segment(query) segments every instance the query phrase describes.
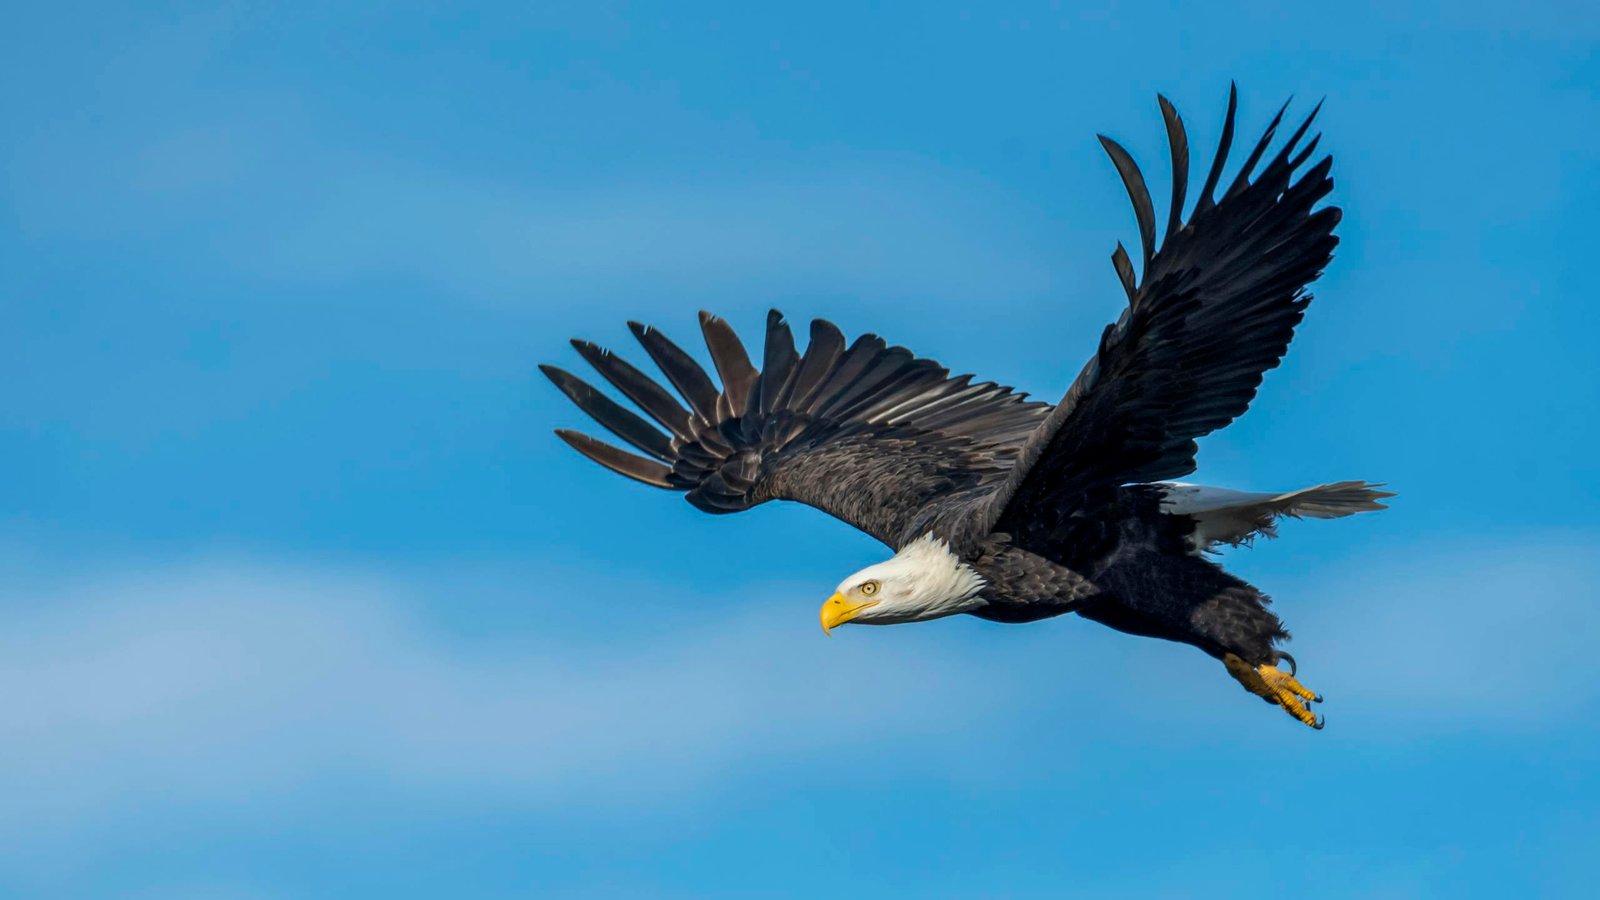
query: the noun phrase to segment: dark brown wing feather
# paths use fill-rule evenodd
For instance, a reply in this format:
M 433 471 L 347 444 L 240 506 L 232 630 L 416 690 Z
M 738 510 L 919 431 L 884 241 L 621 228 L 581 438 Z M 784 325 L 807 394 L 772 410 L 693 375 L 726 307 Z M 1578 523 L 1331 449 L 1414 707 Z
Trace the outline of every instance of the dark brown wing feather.
M 1017 451 L 1046 415 L 1049 407 L 994 383 L 976 383 L 868 334 L 848 346 L 838 328 L 821 319 L 812 323 L 809 347 L 800 355 L 787 322 L 775 310 L 768 317 L 761 371 L 756 369 L 734 331 L 721 319 L 701 313 L 702 332 L 723 386 L 719 391 L 702 368 L 658 331 L 632 322 L 629 328 L 690 407 L 686 411 L 666 390 L 617 357 L 586 342 L 573 343 L 602 376 L 667 431 L 662 432 L 573 375 L 550 365 L 541 367 L 570 399 L 599 423 L 651 458 L 637 456 L 575 432 L 557 432 L 574 448 L 601 465 L 645 483 L 686 492 L 689 502 L 711 513 L 736 512 L 773 498 L 793 500 L 819 508 L 894 546 L 960 517 L 968 504 L 1003 481 Z
M 1029 440 L 1005 484 L 986 501 L 988 508 L 973 525 L 1013 533 L 1058 532 L 1068 519 L 1093 511 L 1117 485 L 1178 477 L 1195 470 L 1196 439 L 1227 424 L 1246 410 L 1266 371 L 1278 365 L 1311 298 L 1303 289 L 1322 273 L 1338 240 L 1331 234 L 1341 215 L 1336 207 L 1313 208 L 1331 189 L 1329 157 L 1295 175 L 1316 147 L 1315 138 L 1295 152 L 1316 111 L 1251 180 L 1282 119 L 1281 110 L 1220 199 L 1213 199 L 1233 136 L 1237 94 L 1231 91 L 1223 138 L 1195 208 L 1187 222 L 1180 221 L 1188 168 L 1188 144 L 1180 118 L 1161 98 L 1175 173 L 1167 235 L 1156 251 L 1155 215 L 1144 179 L 1128 153 L 1108 138 L 1101 139 L 1125 183 L 1140 230 L 1144 275 L 1137 285 L 1126 251 L 1119 245 L 1112 259 L 1131 301 L 1119 320 L 1105 329 L 1098 349 L 1059 404 Z

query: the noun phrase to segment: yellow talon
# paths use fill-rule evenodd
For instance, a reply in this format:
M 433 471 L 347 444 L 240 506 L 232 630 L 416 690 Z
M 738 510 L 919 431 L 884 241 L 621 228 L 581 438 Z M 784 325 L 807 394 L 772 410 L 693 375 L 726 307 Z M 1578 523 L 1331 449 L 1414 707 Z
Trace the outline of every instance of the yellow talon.
M 1290 672 L 1286 672 L 1273 665 L 1250 666 L 1239 657 L 1231 653 L 1224 656 L 1224 662 L 1230 674 L 1249 691 L 1282 708 L 1297 720 L 1310 727 L 1320 730 L 1324 725 L 1324 720 L 1312 713 L 1305 704 L 1309 702 L 1321 702 L 1321 696 L 1303 686 Z

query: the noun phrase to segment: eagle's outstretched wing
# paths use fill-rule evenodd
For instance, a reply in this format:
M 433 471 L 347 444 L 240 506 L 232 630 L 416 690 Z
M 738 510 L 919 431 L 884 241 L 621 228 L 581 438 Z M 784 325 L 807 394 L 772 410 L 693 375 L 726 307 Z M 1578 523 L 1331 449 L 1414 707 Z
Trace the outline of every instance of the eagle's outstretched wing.
M 1173 478 L 1195 470 L 1196 439 L 1227 424 L 1246 410 L 1266 371 L 1278 365 L 1311 298 L 1303 290 L 1331 260 L 1339 208 L 1312 209 L 1331 189 L 1329 156 L 1296 175 L 1315 150 L 1317 137 L 1298 147 L 1317 112 L 1312 113 L 1252 181 L 1253 172 L 1270 145 L 1284 113 L 1281 109 L 1219 200 L 1213 200 L 1233 136 L 1237 98 L 1231 90 L 1222 138 L 1200 197 L 1187 222 L 1182 219 L 1188 176 L 1188 143 L 1182 121 L 1166 98 L 1160 98 L 1173 164 L 1172 195 L 1164 240 L 1158 251 L 1154 209 L 1141 172 L 1125 150 L 1109 138 L 1100 138 L 1125 183 L 1136 214 L 1142 245 L 1143 274 L 1138 284 L 1126 250 L 1119 244 L 1112 260 L 1130 301 L 1127 310 L 1103 332 L 1098 349 L 1060 402 L 1027 442 L 1005 484 L 985 501 L 988 508 L 973 524 L 1008 532 L 1052 533 L 1108 498 L 1107 490 L 1123 484 Z
M 1001 483 L 1019 447 L 1044 418 L 1049 407 L 994 383 L 975 383 L 869 333 L 848 344 L 834 324 L 816 319 L 804 355 L 798 353 L 788 324 L 775 310 L 768 315 L 762 370 L 756 370 L 733 330 L 721 319 L 702 312 L 700 325 L 722 385 L 721 390 L 690 356 L 654 329 L 631 322 L 629 328 L 689 407 L 685 408 L 669 391 L 608 351 L 584 341 L 572 341 L 586 361 L 657 424 L 652 424 L 566 371 L 549 365 L 540 367 L 578 407 L 645 456 L 629 453 L 579 433 L 559 429 L 557 434 L 585 456 L 621 474 L 658 487 L 684 491 L 693 505 L 712 513 L 736 512 L 771 499 L 790 499 L 816 507 L 896 547 L 933 526 L 941 513 Z

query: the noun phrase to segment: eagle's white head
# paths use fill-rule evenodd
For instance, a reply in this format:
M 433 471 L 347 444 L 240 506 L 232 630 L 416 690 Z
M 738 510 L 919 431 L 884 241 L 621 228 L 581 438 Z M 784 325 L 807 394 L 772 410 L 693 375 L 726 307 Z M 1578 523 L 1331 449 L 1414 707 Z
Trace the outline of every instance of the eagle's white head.
M 866 568 L 845 579 L 821 608 L 820 619 L 824 632 L 844 623 L 885 625 L 932 619 L 968 611 L 987 603 L 979 595 L 986 582 L 980 574 L 957 557 L 944 542 L 930 533 L 909 543 L 890 559 Z

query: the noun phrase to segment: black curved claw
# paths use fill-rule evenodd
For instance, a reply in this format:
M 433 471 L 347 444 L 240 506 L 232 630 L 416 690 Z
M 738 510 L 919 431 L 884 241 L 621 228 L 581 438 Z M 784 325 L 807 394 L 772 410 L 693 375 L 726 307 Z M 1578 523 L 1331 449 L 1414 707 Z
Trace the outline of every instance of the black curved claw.
M 1312 699 L 1312 703 L 1318 703 L 1323 702 L 1323 695 L 1317 693 Z
M 1297 664 L 1292 654 L 1279 650 L 1277 654 L 1280 660 L 1286 660 L 1290 666 L 1289 673 L 1291 677 L 1297 676 Z
M 1322 730 L 1325 726 L 1326 720 L 1326 716 L 1319 716 L 1311 726 L 1314 730 Z

